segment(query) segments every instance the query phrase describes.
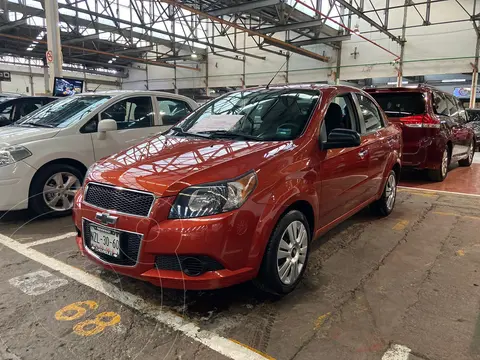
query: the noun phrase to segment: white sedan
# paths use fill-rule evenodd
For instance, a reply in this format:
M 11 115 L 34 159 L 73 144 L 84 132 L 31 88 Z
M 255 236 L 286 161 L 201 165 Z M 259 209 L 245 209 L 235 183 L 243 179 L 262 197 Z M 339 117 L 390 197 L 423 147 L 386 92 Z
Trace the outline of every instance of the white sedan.
M 169 93 L 149 91 L 108 91 L 104 92 L 82 94 L 57 100 L 28 115 L 11 126 L 0 128 L 0 211 L 18 210 L 29 208 L 36 214 L 65 215 L 69 213 L 73 206 L 73 200 L 76 190 L 80 188 L 87 169 L 94 162 L 137 143 L 144 139 L 166 130 L 199 106 L 196 102 L 186 97 Z

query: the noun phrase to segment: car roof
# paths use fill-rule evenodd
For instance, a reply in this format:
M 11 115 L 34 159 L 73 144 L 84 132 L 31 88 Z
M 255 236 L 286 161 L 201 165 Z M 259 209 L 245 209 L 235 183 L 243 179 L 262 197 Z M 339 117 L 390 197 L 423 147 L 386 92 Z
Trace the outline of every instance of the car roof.
M 107 90 L 105 91 L 87 92 L 74 95 L 75 96 L 82 96 L 103 95 L 107 95 L 113 97 L 119 97 L 127 95 L 137 95 L 142 96 L 140 95 L 151 96 L 161 96 L 173 99 L 185 100 L 191 102 L 195 103 L 194 100 L 185 96 L 168 92 L 157 91 L 147 90 Z
M 269 90 L 278 89 L 305 90 L 317 90 L 322 91 L 333 90 L 348 91 L 361 92 L 362 90 L 357 87 L 345 85 L 323 84 L 289 84 L 287 85 L 272 85 L 268 87 Z M 245 91 L 249 91 L 262 90 L 267 89 L 267 86 L 258 86 L 260 87 L 255 87 L 237 90 L 236 92 Z

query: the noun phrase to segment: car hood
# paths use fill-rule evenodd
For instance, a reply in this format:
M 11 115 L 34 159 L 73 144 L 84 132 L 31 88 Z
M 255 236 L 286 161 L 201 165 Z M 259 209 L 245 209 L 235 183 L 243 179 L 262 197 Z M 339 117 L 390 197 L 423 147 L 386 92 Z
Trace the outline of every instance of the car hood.
M 53 137 L 60 131 L 56 128 L 50 129 L 52 128 L 28 127 L 12 126 L 0 127 L 0 144 L 5 145 L 19 145 L 38 140 L 47 139 Z
M 294 143 L 290 141 L 274 142 L 238 141 L 161 136 L 153 138 L 103 160 L 93 167 L 87 180 L 118 186 L 151 192 L 159 196 L 172 196 L 188 186 L 192 185 L 232 179 L 252 170 L 258 170 L 265 162 L 269 161 L 280 154 L 295 147 Z

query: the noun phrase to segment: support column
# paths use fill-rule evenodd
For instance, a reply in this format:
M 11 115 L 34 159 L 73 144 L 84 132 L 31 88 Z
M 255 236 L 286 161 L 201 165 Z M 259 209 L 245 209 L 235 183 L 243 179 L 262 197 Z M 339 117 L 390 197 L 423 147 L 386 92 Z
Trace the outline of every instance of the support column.
M 48 50 L 52 52 L 53 56 L 53 62 L 49 63 L 49 91 L 53 90 L 54 77 L 62 77 L 62 68 L 63 60 L 60 37 L 58 4 L 58 0 L 45 0 L 45 14 L 47 26 L 47 40 Z
M 477 39 L 474 64 L 473 62 L 472 65 L 473 68 L 472 77 L 471 93 L 470 97 L 469 108 L 475 108 L 478 79 L 479 56 L 480 52 L 480 33 L 477 27 L 476 29 Z
M 32 70 L 31 65 L 31 60 L 29 60 L 29 71 L 30 87 L 30 93 L 32 96 L 35 95 L 34 90 L 34 83 Z
M 49 70 L 48 66 L 45 66 L 44 69 L 44 87 L 45 93 L 48 93 L 52 91 L 53 89 L 53 85 L 51 89 L 50 87 L 49 76 Z
M 411 0 L 405 0 L 404 13 L 402 29 L 401 45 L 400 58 L 396 60 L 398 60 L 398 68 L 397 83 L 397 87 L 401 87 L 403 84 L 403 68 L 404 54 L 406 39 L 406 33 L 407 17 L 409 1 Z
M 337 50 L 337 59 L 335 75 L 335 84 L 338 85 L 340 84 L 341 66 L 341 60 L 342 46 L 342 42 L 339 42 L 339 46 Z

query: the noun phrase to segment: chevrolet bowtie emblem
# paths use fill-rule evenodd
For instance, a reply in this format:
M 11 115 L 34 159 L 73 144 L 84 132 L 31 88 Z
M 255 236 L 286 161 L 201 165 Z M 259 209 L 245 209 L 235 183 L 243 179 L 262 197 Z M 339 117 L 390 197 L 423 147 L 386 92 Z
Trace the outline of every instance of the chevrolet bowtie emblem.
M 97 212 L 96 215 L 96 220 L 100 221 L 102 224 L 113 225 L 117 222 L 118 218 L 117 216 L 113 216 L 108 213 L 103 213 Z

